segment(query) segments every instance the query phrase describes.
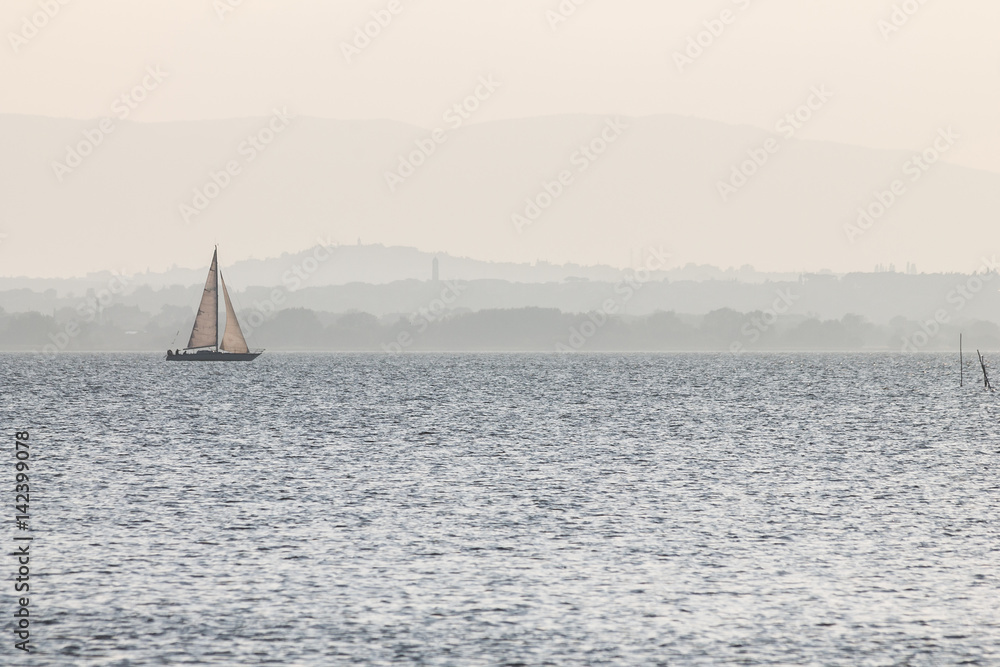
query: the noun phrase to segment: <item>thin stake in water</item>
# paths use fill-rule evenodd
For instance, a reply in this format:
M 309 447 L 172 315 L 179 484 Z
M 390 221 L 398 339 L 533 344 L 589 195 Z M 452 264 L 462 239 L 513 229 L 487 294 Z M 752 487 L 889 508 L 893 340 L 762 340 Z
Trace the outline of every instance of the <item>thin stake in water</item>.
M 977 349 L 977 354 L 979 358 L 982 369 L 984 376 L 984 386 L 986 390 L 990 391 L 994 391 L 989 380 L 987 372 L 987 366 L 985 362 L 985 359 Z

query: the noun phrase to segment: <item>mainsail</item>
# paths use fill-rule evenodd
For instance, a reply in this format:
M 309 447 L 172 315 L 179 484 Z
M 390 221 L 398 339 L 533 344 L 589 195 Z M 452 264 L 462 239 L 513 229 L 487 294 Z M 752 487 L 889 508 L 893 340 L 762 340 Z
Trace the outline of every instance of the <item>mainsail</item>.
M 201 301 L 187 348 L 191 349 L 213 347 L 217 346 L 218 330 L 218 283 L 217 250 L 215 251 L 209 271 Z M 228 307 L 228 294 L 226 299 Z
M 221 345 L 221 349 L 226 352 L 243 353 L 248 353 L 249 349 L 242 332 L 232 305 L 225 282 L 220 273 L 224 298 L 226 307 L 226 323 Z

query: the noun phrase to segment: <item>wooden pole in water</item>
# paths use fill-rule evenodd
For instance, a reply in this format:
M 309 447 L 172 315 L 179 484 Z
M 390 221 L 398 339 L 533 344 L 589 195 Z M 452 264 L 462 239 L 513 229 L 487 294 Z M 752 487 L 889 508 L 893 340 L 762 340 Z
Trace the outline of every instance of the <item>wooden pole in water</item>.
M 962 348 L 962 335 L 960 332 L 960 387 L 964 386 L 964 366 Z
M 986 364 L 985 363 L 985 359 L 977 349 L 977 354 L 979 358 L 984 376 L 984 387 L 986 390 L 993 391 L 992 387 L 988 377 Z

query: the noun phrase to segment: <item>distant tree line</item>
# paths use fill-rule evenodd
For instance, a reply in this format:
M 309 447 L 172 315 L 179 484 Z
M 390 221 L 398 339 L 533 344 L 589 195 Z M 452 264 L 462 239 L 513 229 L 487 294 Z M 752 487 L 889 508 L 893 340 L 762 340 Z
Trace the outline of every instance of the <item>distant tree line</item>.
M 648 316 L 609 315 L 602 312 L 573 314 L 545 308 L 492 309 L 472 312 L 456 310 L 431 319 L 423 315 L 378 317 L 364 312 L 331 313 L 294 307 L 273 313 L 255 329 L 244 324 L 251 346 L 273 350 L 402 352 L 407 351 L 662 351 L 846 350 L 955 350 L 960 330 L 970 348 L 1000 349 L 1000 325 L 981 321 L 933 325 L 898 317 L 879 327 L 854 314 L 834 321 L 799 315 L 777 315 L 772 311 L 738 312 L 724 307 L 701 316 L 659 311 Z M 158 351 L 185 346 L 193 320 L 193 308 L 165 306 L 155 315 L 119 303 L 92 313 L 67 308 L 50 314 L 0 312 L 0 349 L 8 351 L 34 351 L 51 354 L 63 351 Z

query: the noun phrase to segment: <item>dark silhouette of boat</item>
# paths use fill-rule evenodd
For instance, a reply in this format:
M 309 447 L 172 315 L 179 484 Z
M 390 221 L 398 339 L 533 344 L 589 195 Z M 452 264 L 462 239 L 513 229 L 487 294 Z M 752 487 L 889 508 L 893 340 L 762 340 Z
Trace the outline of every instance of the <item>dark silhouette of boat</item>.
M 216 247 L 209 270 L 202 298 L 187 347 L 183 350 L 167 350 L 167 361 L 251 361 L 262 354 L 263 350 L 251 351 L 248 347 L 232 305 L 224 279 L 218 267 Z M 226 308 L 226 320 L 221 345 L 218 340 L 219 309 L 218 290 L 220 279 Z

